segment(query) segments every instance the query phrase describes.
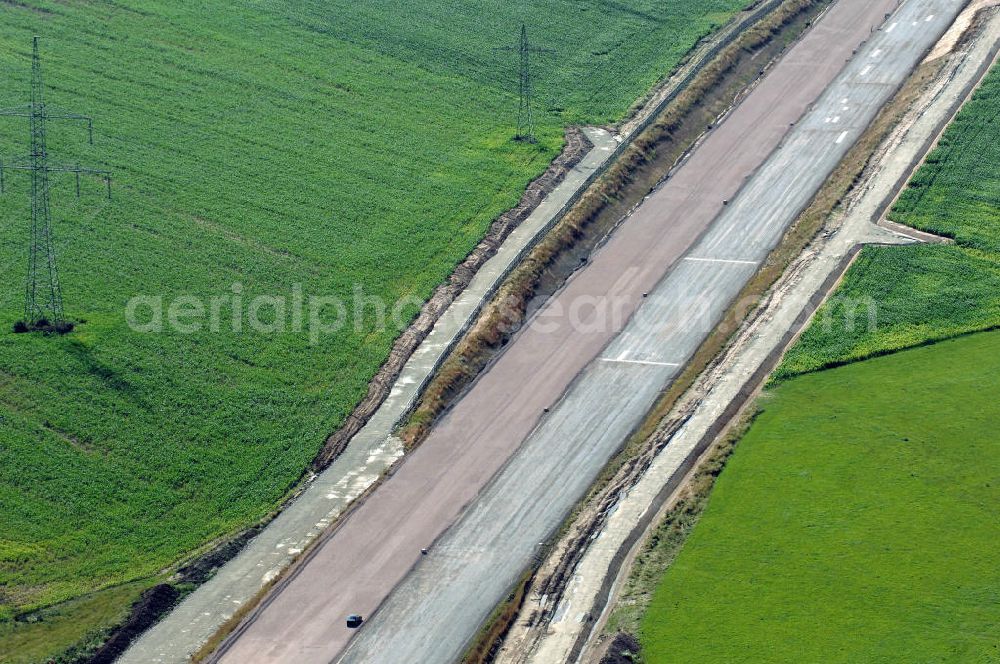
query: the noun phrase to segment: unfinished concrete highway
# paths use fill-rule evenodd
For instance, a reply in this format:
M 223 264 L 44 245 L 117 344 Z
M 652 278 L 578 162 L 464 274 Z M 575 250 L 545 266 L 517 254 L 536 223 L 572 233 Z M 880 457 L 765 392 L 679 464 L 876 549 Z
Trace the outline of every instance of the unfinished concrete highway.
M 715 323 L 794 218 L 918 60 L 950 24 L 965 3 L 952 0 L 906 0 L 874 35 L 897 0 L 839 0 L 662 187 L 653 194 L 515 339 L 507 350 L 436 428 L 429 438 L 275 591 L 225 645 L 218 658 L 224 662 L 446 662 L 454 660 L 530 560 L 539 542 L 551 534 Z M 369 624 L 354 633 L 343 622 L 347 613 L 373 614 Z

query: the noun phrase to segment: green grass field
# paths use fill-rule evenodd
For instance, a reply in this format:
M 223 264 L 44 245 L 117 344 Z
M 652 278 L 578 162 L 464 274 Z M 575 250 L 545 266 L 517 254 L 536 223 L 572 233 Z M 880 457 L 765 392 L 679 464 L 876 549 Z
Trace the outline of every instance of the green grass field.
M 890 215 L 893 220 L 955 239 L 955 246 L 866 247 L 830 303 L 818 313 L 817 320 L 790 351 L 775 377 L 779 379 L 966 333 L 1000 326 L 1000 68 L 995 67 L 943 136 L 939 146 L 929 156 L 925 165 L 917 172 Z M 876 306 L 875 327 L 868 326 L 869 301 Z M 854 327 L 847 323 L 853 315 Z
M 792 379 L 765 396 L 760 414 L 719 478 L 702 519 L 658 588 L 640 626 L 645 662 L 1000 662 L 1000 520 L 1000 446 L 997 441 L 1000 417 L 995 401 L 1000 389 L 1000 332 L 987 332 Z
M 305 294 L 350 298 L 356 285 L 387 302 L 415 298 L 402 312 L 405 320 L 477 242 L 494 216 L 516 203 L 525 186 L 559 150 L 565 124 L 613 122 L 674 66 L 691 46 L 749 0 L 516 1 L 499 3 L 312 1 L 189 4 L 156 0 L 74 3 L 30 0 L 4 4 L 0 35 L 1 108 L 28 101 L 31 35 L 40 34 L 49 104 L 96 117 L 95 146 L 87 146 L 79 128 L 52 122 L 48 136 L 51 160 L 110 168 L 114 173 L 114 200 L 102 199 L 100 182 L 88 183 L 79 202 L 68 177 L 54 185 L 55 228 L 67 313 L 84 324 L 63 339 L 9 333 L 21 313 L 27 234 L 27 178 L 10 174 L 0 205 L 0 449 L 0 662 L 14 661 L 13 645 L 28 627 L 11 617 L 154 574 L 205 543 L 262 517 L 287 493 L 321 445 L 361 397 L 400 329 L 376 326 L 373 312 L 313 345 L 305 332 L 238 333 L 224 323 L 220 332 L 141 334 L 125 325 L 124 305 L 137 294 L 207 298 L 229 294 L 238 283 L 245 304 L 258 295 L 291 296 L 297 283 Z M 521 20 L 529 23 L 531 39 L 553 52 L 536 55 L 538 146 L 512 142 L 516 108 L 516 54 L 495 49 L 515 43 Z M 8 157 L 27 154 L 27 121 L 0 117 L 0 152 Z

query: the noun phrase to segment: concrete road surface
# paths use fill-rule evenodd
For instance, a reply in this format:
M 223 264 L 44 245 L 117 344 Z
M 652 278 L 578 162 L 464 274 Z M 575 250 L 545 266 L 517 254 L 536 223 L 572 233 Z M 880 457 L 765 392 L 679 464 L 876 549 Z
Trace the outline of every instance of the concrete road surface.
M 708 332 L 781 235 L 921 56 L 945 30 L 965 3 L 952 0 L 907 0 L 882 31 L 873 34 L 897 0 L 840 0 L 680 168 L 543 309 L 401 468 L 364 502 L 227 643 L 220 660 L 227 663 L 328 662 L 341 656 L 349 662 L 446 662 L 454 660 L 530 560 L 538 543 L 550 535 Z M 355 632 L 343 624 L 347 613 L 371 614 L 382 606 L 365 627 Z M 868 39 L 846 70 L 843 64 Z

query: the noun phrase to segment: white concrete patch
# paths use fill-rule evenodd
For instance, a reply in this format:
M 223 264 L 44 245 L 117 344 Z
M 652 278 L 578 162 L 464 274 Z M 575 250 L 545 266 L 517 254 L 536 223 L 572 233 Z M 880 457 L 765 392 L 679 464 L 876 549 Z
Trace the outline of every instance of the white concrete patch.
M 616 363 L 633 364 L 644 365 L 677 367 L 681 365 L 677 363 L 672 363 L 655 361 L 613 358 L 603 357 L 599 359 L 604 362 Z
M 688 261 L 714 263 L 729 264 L 752 265 L 758 265 L 757 261 L 748 260 L 728 259 L 701 257 L 684 257 Z

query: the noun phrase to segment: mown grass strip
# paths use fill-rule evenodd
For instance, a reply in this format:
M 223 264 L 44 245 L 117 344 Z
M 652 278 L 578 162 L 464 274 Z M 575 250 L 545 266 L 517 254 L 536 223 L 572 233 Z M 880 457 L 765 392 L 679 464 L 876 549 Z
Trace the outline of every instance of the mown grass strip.
M 816 317 L 822 324 L 813 324 L 789 353 L 776 375 L 776 380 L 1000 326 L 1000 157 L 1000 67 L 995 66 L 944 134 L 938 146 L 914 176 L 889 216 L 891 220 L 955 239 L 955 245 L 866 248 L 834 296 Z
M 762 411 L 735 451 L 714 490 L 705 513 L 657 589 L 639 628 L 645 662 L 754 661 L 990 661 L 996 657 L 1000 608 L 995 599 L 1000 577 L 996 548 L 990 545 L 1000 534 L 1000 525 L 993 516 L 1000 507 L 1000 485 L 993 470 L 1000 461 L 994 433 L 1000 421 L 990 401 L 1000 386 L 1000 334 L 993 331 L 794 379 L 778 387 L 762 403 Z

